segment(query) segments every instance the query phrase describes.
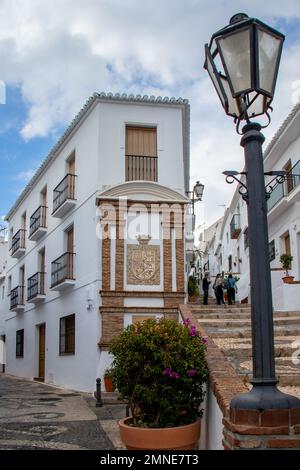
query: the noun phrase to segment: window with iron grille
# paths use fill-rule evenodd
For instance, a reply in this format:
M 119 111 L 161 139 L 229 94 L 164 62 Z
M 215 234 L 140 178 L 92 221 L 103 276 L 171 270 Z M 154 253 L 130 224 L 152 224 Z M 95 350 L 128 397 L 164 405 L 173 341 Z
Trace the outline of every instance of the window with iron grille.
M 272 240 L 269 244 L 269 260 L 270 262 L 274 260 L 276 258 L 275 249 L 275 240 Z
M 75 314 L 73 314 L 60 318 L 60 339 L 59 352 L 61 355 L 66 354 L 75 354 Z
M 24 355 L 24 329 L 16 331 L 16 357 L 23 357 Z

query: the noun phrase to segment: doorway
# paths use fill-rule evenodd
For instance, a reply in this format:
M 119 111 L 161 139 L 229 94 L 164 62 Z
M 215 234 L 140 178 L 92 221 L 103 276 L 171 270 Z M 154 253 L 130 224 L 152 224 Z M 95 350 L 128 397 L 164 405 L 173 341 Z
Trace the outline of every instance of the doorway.
M 45 380 L 45 348 L 46 330 L 46 326 L 45 324 L 41 324 L 38 328 L 39 328 L 39 341 L 38 362 L 38 378 L 39 380 L 44 382 Z

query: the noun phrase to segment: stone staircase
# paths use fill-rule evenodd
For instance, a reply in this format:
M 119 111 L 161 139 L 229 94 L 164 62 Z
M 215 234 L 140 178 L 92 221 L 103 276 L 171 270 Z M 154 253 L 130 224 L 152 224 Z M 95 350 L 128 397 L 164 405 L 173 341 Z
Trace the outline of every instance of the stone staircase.
M 223 306 L 216 305 L 214 299 L 211 299 L 210 305 L 205 305 L 195 304 L 190 305 L 194 316 L 207 333 L 224 353 L 237 372 L 247 382 L 251 380 L 252 372 L 251 319 L 250 305 L 246 304 L 239 304 Z M 279 379 L 279 383 L 283 390 L 292 392 L 300 397 L 300 364 L 293 363 L 292 358 L 293 353 L 300 349 L 300 311 L 291 312 L 274 312 L 275 355 L 276 369 L 276 373 Z M 297 339 L 299 341 L 298 345 L 294 343 Z M 297 358 L 300 360 L 300 353 Z

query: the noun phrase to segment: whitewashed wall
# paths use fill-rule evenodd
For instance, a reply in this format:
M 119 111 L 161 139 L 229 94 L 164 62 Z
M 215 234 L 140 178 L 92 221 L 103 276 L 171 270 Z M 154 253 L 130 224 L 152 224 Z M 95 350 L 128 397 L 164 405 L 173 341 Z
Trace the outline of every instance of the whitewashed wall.
M 46 382 L 85 391 L 95 391 L 95 379 L 110 363 L 111 359 L 106 352 L 101 353 L 97 344 L 101 336 L 101 318 L 99 312 L 101 300 L 98 294 L 101 287 L 101 244 L 96 235 L 96 211 L 95 204 L 96 194 L 108 187 L 125 182 L 125 130 L 126 124 L 157 126 L 158 152 L 158 182 L 184 194 L 182 114 L 181 109 L 173 105 L 169 107 L 150 104 L 99 102 L 92 108 L 79 127 L 74 131 L 45 172 L 38 180 L 10 219 L 10 226 L 15 234 L 21 227 L 21 217 L 25 210 L 27 215 L 27 237 L 29 233 L 29 218 L 40 205 L 40 191 L 47 185 L 48 198 L 47 234 L 37 242 L 30 241 L 26 236 L 26 254 L 18 260 L 8 256 L 7 276 L 12 276 L 12 289 L 19 284 L 19 267 L 25 265 L 25 283 L 27 287 L 27 279 L 38 271 L 38 251 L 44 246 L 46 251 L 46 301 L 35 306 L 26 302 L 25 311 L 17 314 L 9 311 L 10 300 L 7 296 L 2 300 L 0 294 L 0 312 L 3 312 L 7 344 L 7 372 L 24 377 L 32 378 L 37 376 L 38 360 L 38 325 L 46 322 Z M 74 224 L 74 233 L 75 269 L 76 281 L 75 286 L 63 292 L 50 291 L 51 262 L 67 251 L 63 232 L 70 224 Z M 66 174 L 67 170 L 66 160 L 75 149 L 76 155 L 76 207 L 62 219 L 51 217 L 53 190 Z M 59 356 L 59 318 L 73 313 L 76 315 L 76 355 Z M 24 358 L 15 358 L 16 331 L 24 328 Z M 93 291 L 92 309 L 86 309 L 87 301 Z M 161 268 L 161 280 L 164 272 Z M 27 299 L 27 288 L 25 294 Z

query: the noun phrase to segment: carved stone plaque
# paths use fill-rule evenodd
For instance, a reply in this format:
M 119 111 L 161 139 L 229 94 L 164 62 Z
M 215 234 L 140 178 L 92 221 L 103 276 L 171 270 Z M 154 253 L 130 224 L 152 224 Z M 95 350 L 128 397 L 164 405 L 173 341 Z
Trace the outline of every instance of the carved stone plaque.
M 127 284 L 136 285 L 160 285 L 160 246 L 143 244 L 138 245 L 134 244 L 127 244 Z

